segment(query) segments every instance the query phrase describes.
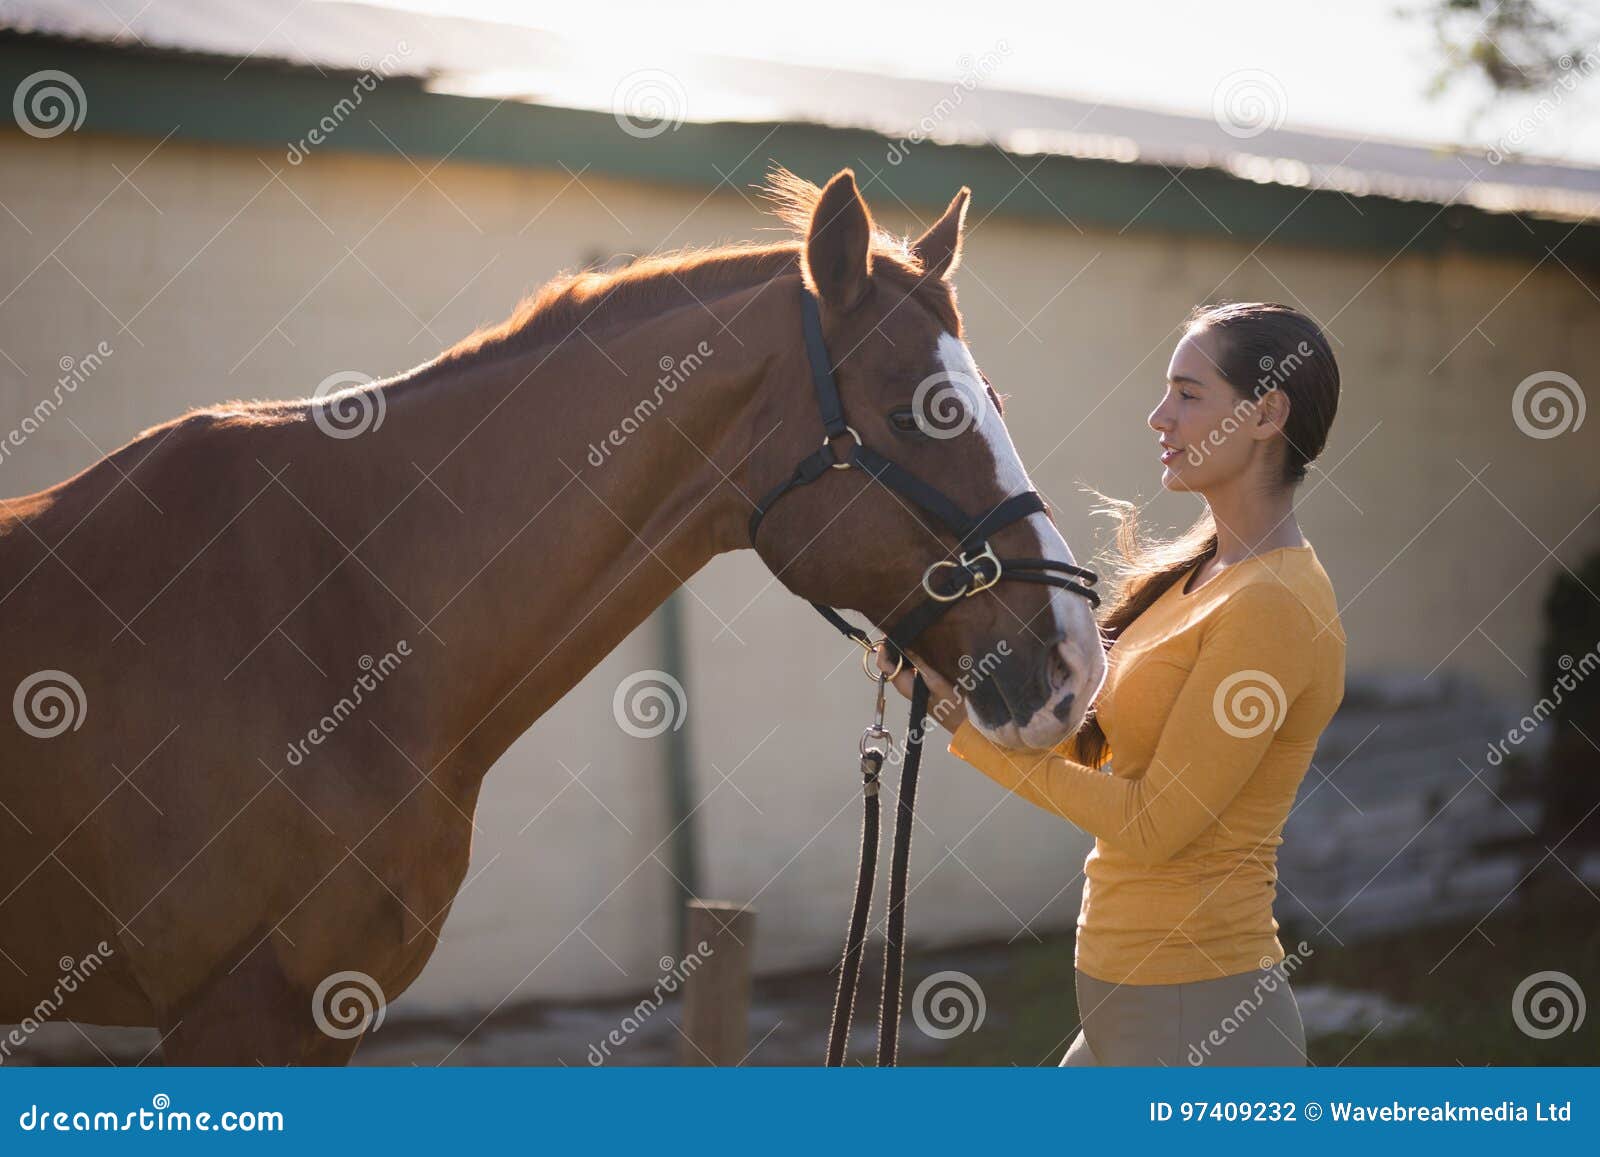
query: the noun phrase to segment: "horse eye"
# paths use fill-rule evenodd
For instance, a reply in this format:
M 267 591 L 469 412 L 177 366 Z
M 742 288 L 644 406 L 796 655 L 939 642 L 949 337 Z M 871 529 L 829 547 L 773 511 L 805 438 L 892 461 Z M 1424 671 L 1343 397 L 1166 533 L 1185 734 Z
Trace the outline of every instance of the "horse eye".
M 908 407 L 894 410 L 889 415 L 889 420 L 894 429 L 901 432 L 917 432 L 920 428 L 913 409 Z

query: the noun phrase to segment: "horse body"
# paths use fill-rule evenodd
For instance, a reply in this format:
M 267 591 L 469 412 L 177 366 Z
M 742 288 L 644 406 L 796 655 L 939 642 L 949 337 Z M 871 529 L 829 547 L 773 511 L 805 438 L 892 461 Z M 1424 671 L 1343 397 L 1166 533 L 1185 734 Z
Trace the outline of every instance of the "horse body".
M 0 580 L 6 599 L 0 682 L 13 689 L 42 667 L 68 673 L 83 689 L 77 727 L 47 738 L 5 729 L 0 793 L 14 829 L 0 845 L 0 948 L 14 959 L 0 974 L 0 1021 L 21 1021 L 50 988 L 63 957 L 78 959 L 107 941 L 106 966 L 73 997 L 77 1019 L 175 1028 L 195 1000 L 244 985 L 296 1001 L 335 971 L 364 971 L 392 998 L 415 977 L 431 950 L 468 862 L 473 809 L 483 774 L 504 749 L 719 548 L 712 526 L 733 495 L 702 503 L 653 558 L 648 548 L 719 478 L 712 463 L 664 422 L 639 436 L 645 453 L 618 455 L 597 473 L 583 461 L 583 448 L 628 412 L 620 391 L 556 389 L 568 373 L 596 371 L 576 348 L 527 375 L 530 357 L 474 367 L 437 366 L 387 386 L 382 423 L 347 441 L 322 433 L 305 404 L 206 411 L 151 430 L 104 462 L 47 492 L 11 502 L 0 530 Z M 743 379 L 732 352 L 697 382 L 703 417 L 675 415 L 710 448 L 740 411 L 716 396 Z M 530 438 L 559 413 L 572 436 L 557 446 Z M 638 332 L 611 343 L 613 359 L 650 343 Z M 285 758 L 297 740 L 304 750 L 296 767 Z M 637 382 L 657 358 L 633 362 Z M 471 452 L 449 453 L 472 430 Z
M 750 500 L 816 433 L 804 416 L 805 358 L 793 329 L 803 255 L 795 245 L 763 248 L 652 280 L 649 309 L 613 307 L 569 291 L 558 306 L 588 311 L 560 340 L 533 340 L 514 327 L 487 335 L 402 377 L 331 399 L 214 407 L 155 428 L 67 482 L 0 507 L 0 689 L 66 685 L 54 702 L 19 697 L 14 728 L 0 729 L 0 1023 L 32 1017 L 62 971 L 92 955 L 102 961 L 59 1015 L 84 1022 L 159 1027 L 168 1063 L 344 1062 L 360 1037 L 329 1032 L 312 1002 L 330 976 L 362 972 L 393 1000 L 426 965 L 468 866 L 476 796 L 491 764 L 676 588 L 719 552 L 745 547 Z M 884 566 L 845 568 L 846 585 L 818 590 L 799 535 L 833 548 L 835 512 L 815 534 L 797 497 L 789 534 L 772 534 L 790 588 L 883 618 L 895 607 Z M 644 395 L 660 399 L 665 362 L 710 350 L 598 466 L 586 451 L 612 445 Z M 953 646 L 985 618 L 962 609 L 932 646 Z M 1047 595 L 1024 591 L 1025 615 L 1054 614 Z M 897 321 L 931 330 L 900 335 L 933 349 L 932 322 Z M 899 544 L 927 552 L 909 525 Z M 337 428 L 354 405 L 360 430 Z

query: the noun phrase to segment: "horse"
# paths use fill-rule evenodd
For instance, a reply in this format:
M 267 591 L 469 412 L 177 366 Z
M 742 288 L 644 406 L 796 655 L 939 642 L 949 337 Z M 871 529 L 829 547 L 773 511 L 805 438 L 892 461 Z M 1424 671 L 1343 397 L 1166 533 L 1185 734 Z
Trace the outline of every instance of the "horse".
M 345 1064 L 362 1036 L 320 1003 L 342 977 L 363 976 L 392 1001 L 425 967 L 467 871 L 479 787 L 499 756 L 692 574 L 719 553 L 750 548 L 751 505 L 817 447 L 819 428 L 799 322 L 802 294 L 814 293 L 852 433 L 936 481 L 967 510 L 982 513 L 1029 484 L 986 377 L 977 391 L 988 412 L 955 437 L 927 433 L 909 412 L 918 386 L 939 375 L 979 381 L 954 295 L 969 189 L 913 242 L 878 227 L 848 168 L 821 188 L 779 166 L 763 188 L 790 239 L 675 250 L 614 270 L 565 271 L 493 324 L 400 376 L 324 390 L 302 400 L 237 402 L 201 408 L 149 429 L 60 485 L 0 503 L 0 689 L 15 691 L 0 748 L 0 1024 L 42 1017 L 158 1029 L 166 1064 Z M 1048 748 L 1073 733 L 1104 676 L 1104 653 L 1091 609 L 1058 589 L 1015 582 L 963 600 L 921 637 L 910 660 L 955 678 L 965 657 L 1003 653 L 968 697 L 975 724 L 997 743 Z M 766 518 L 755 550 L 790 592 L 886 623 L 920 590 L 925 565 L 953 548 L 910 507 L 864 471 L 840 468 L 793 492 Z M 1047 509 L 997 533 L 999 548 L 1073 561 Z M 43 1001 L 62 968 L 96 961 L 58 1008 Z

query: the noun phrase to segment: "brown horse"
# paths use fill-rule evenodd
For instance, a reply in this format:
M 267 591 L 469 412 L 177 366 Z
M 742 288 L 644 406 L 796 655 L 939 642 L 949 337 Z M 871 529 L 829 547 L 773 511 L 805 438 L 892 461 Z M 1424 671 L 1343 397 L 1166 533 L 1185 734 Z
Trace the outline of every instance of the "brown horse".
M 918 386 L 936 375 L 975 375 L 949 278 L 959 259 L 967 189 L 909 246 L 880 232 L 846 169 L 822 189 L 780 170 L 767 190 L 796 240 L 664 254 L 613 274 L 584 272 L 554 280 L 511 317 L 403 376 L 301 401 L 213 406 L 157 426 L 61 485 L 4 503 L 0 519 L 0 689 L 14 698 L 0 747 L 0 1022 L 54 1018 L 159 1028 L 168 1063 L 345 1063 L 361 1039 L 333 986 L 354 975 L 392 999 L 427 963 L 467 867 L 479 784 L 499 756 L 688 577 L 719 553 L 748 547 L 752 500 L 781 480 L 821 437 L 799 325 L 803 282 L 816 292 L 848 419 L 861 438 L 932 481 L 976 516 L 1028 484 L 990 389 L 976 395 L 995 412 L 956 437 L 932 436 L 906 417 Z M 974 718 L 999 743 L 1049 747 L 1076 729 L 1105 672 L 1097 628 L 1087 603 L 1051 587 L 1012 582 L 965 600 L 921 638 L 912 659 L 954 678 L 964 656 L 1005 654 L 971 693 Z M 919 598 L 922 572 L 953 545 L 863 470 L 840 469 L 784 498 L 761 527 L 759 554 L 790 591 L 887 623 Z M 996 549 L 1073 561 L 1053 522 L 1039 513 L 996 534 Z M 96 965 L 55 1005 L 64 968 Z

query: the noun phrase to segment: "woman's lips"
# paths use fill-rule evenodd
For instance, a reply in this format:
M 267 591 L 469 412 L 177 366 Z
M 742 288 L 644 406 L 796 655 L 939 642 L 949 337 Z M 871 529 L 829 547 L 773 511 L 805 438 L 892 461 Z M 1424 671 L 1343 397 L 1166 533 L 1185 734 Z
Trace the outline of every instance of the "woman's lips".
M 1160 456 L 1160 461 L 1164 464 L 1169 463 L 1180 455 L 1181 450 L 1177 448 L 1171 448 L 1163 451 Z

